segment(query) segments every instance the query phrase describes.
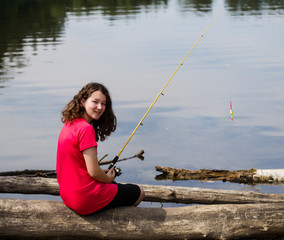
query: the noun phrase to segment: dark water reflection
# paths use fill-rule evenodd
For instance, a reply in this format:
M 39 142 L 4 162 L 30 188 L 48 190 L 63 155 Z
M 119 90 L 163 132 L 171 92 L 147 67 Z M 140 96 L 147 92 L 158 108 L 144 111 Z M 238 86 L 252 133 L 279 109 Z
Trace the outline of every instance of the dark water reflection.
M 234 0 L 226 0 L 225 3 L 226 8 L 233 14 L 236 15 L 242 15 L 247 14 L 249 15 L 266 14 L 268 10 L 271 14 L 283 14 L 284 7 L 284 3 L 283 0 L 279 0 L 273 1 L 275 0 L 260 1 L 256 0 L 250 1 L 240 0 L 242 1 Z
M 134 19 L 140 14 L 155 11 L 166 11 L 169 7 L 169 1 L 166 0 L 162 1 L 111 1 L 79 0 L 73 1 L 69 0 L 57 1 L 48 0 L 44 1 L 36 0 L 2 0 L 0 11 L 0 29 L 1 33 L 0 44 L 0 64 L 1 74 L 0 83 L 12 78 L 8 73 L 13 69 L 16 73 L 21 71 L 20 69 L 29 64 L 23 48 L 28 46 L 32 47 L 33 54 L 37 54 L 37 48 L 42 45 L 46 47 L 50 45 L 53 48 L 62 43 L 62 38 L 64 34 L 64 29 L 69 15 L 89 17 L 93 15 L 100 15 L 110 21 L 114 21 L 124 19 Z M 225 0 L 225 8 L 233 15 L 239 15 L 250 14 L 252 15 L 261 14 L 269 9 L 271 14 L 284 14 L 284 4 L 282 0 L 264 1 Z M 184 12 L 190 11 L 195 13 L 212 12 L 212 5 L 214 1 L 210 0 L 203 1 L 193 0 L 177 0 L 179 11 Z M 0 86 L 5 88 L 5 85 Z
M 194 169 L 203 168 L 227 169 L 268 168 L 283 168 L 284 143 L 283 112 L 284 71 L 282 18 L 284 14 L 284 2 L 263 0 L 258 1 L 202 0 L 143 1 L 41 0 L 0 0 L 0 122 L 1 130 L 0 145 L 1 149 L 0 164 L 2 171 L 29 168 L 54 169 L 57 137 L 61 127 L 60 110 L 82 85 L 90 81 L 100 81 L 108 86 L 113 96 L 115 111 L 119 120 L 117 132 L 99 146 L 100 155 L 109 154 L 110 158 L 116 155 L 170 75 L 205 28 L 221 8 L 225 10 L 192 54 L 165 93 L 126 148 L 125 156 L 132 155 L 142 148 L 145 152 L 145 161 L 134 160 L 121 164 L 124 172 L 120 180 L 147 183 L 183 185 L 232 189 L 244 189 L 244 186 L 233 184 L 189 182 L 156 182 L 154 166 L 159 165 Z M 283 186 L 257 186 L 262 192 L 283 192 Z M 230 120 L 228 105 L 233 100 L 234 122 Z

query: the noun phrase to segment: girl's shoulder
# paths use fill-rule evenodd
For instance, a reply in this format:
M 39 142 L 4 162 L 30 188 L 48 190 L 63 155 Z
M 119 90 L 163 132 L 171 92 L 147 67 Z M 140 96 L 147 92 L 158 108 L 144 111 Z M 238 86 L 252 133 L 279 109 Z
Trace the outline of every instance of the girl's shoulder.
M 83 118 L 79 118 L 77 119 L 73 120 L 75 121 L 69 121 L 65 122 L 65 124 L 64 125 L 68 127 L 72 127 L 83 126 L 91 126 L 91 124 L 90 124 Z
M 90 131 L 93 132 L 94 130 L 93 126 L 89 123 L 83 118 L 79 118 L 81 119 L 76 119 L 73 124 L 74 124 L 74 129 L 78 130 L 76 131 L 79 132 L 86 132 Z
M 67 122 L 65 123 L 63 128 L 67 129 L 65 130 L 69 129 L 69 131 L 70 131 L 77 134 L 81 132 L 89 131 L 93 131 L 94 130 L 92 125 L 89 123 L 83 118 L 78 118 L 80 119 L 76 119 L 72 122 Z
M 83 117 L 81 118 L 79 118 L 74 121 L 74 124 L 78 126 L 91 126 L 90 122 L 89 124 Z

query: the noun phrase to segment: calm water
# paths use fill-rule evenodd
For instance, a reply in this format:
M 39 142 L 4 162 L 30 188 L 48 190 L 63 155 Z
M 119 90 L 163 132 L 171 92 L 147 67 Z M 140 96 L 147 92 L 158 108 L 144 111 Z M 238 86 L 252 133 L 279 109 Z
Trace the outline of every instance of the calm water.
M 119 163 L 124 173 L 118 180 L 147 184 L 159 184 L 228 189 L 248 189 L 244 185 L 225 183 L 201 183 L 197 181 L 156 181 L 155 165 L 192 169 L 208 168 L 233 170 L 255 168 L 284 168 L 284 110 L 284 54 L 283 39 L 284 1 L 254 1 L 198 0 L 142 1 L 102 1 L 64 0 L 60 1 L 18 0 L 1 0 L 0 7 L 0 150 L 0 171 L 31 169 L 55 169 L 57 137 L 61 128 L 60 111 L 85 83 L 92 81 L 104 83 L 111 92 L 118 121 L 117 131 L 106 141 L 99 144 L 99 158 L 107 154 L 110 161 L 117 154 L 150 105 L 183 58 L 223 6 L 224 10 L 197 45 L 166 89 L 122 154 L 121 158 L 132 156 L 142 148 L 146 152 L 144 161 L 135 159 Z M 284 193 L 284 186 L 259 185 L 249 189 L 265 192 Z M 233 104 L 234 122 L 230 118 L 230 100 Z

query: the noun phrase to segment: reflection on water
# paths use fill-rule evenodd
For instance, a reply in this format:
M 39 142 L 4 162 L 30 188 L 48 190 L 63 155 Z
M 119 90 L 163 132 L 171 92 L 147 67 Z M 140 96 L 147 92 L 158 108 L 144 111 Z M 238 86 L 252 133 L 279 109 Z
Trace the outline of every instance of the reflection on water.
M 0 44 L 0 65 L 1 73 L 0 71 L 1 82 L 2 82 L 11 78 L 10 72 L 20 73 L 22 68 L 30 64 L 29 59 L 25 52 L 28 48 L 32 49 L 32 54 L 37 54 L 37 50 L 40 45 L 47 47 L 48 46 L 54 47 L 61 42 L 58 40 L 62 34 L 66 15 L 66 9 L 65 11 L 64 1 L 59 1 L 55 3 L 51 3 L 54 1 L 24 1 L 22 0 L 14 1 L 5 0 L 1 1 L 0 14 L 0 29 L 1 33 Z
M 227 9 L 235 15 L 241 15 L 245 14 L 256 15 L 260 15 L 267 11 L 271 11 L 271 14 L 275 14 L 275 13 L 279 14 L 283 14 L 284 6 L 284 4 L 282 0 L 278 0 L 258 1 L 257 0 L 251 1 L 242 0 L 238 1 L 234 0 L 227 0 L 225 1 L 226 7 Z
M 122 164 L 123 174 L 120 180 L 147 183 L 156 183 L 154 165 L 188 168 L 218 168 L 234 170 L 252 168 L 283 168 L 284 143 L 283 82 L 284 70 L 283 43 L 282 18 L 284 14 L 284 1 L 202 0 L 141 1 L 45 0 L 1 0 L 0 15 L 0 121 L 1 131 L 0 144 L 1 148 L 0 165 L 2 171 L 30 168 L 55 169 L 56 139 L 61 127 L 60 112 L 64 105 L 87 81 L 101 81 L 109 87 L 118 119 L 118 130 L 105 142 L 99 144 L 99 155 L 116 155 L 170 75 L 215 15 L 224 6 L 224 11 L 197 46 L 153 109 L 127 147 L 124 158 L 133 154 L 141 149 L 145 150 L 145 161 L 130 161 Z M 197 182 L 165 182 L 167 184 L 199 186 Z M 230 189 L 243 187 L 215 183 L 213 187 Z M 234 121 L 230 121 L 229 102 L 233 101 Z M 268 187 L 263 187 L 262 191 L 269 192 Z M 200 184 L 210 188 L 212 184 Z
M 100 15 L 111 21 L 134 18 L 142 12 L 163 11 L 169 9 L 169 1 L 165 0 L 149 1 L 87 1 L 83 0 L 69 1 L 54 1 L 48 0 L 44 1 L 34 0 L 2 0 L 0 11 L 0 29 L 1 33 L 0 44 L 0 83 L 11 78 L 10 71 L 21 72 L 21 68 L 29 65 L 29 59 L 25 54 L 25 48 L 31 47 L 33 54 L 37 54 L 37 48 L 42 45 L 47 50 L 56 49 L 56 45 L 61 43 L 68 16 L 85 16 Z M 283 1 L 264 1 L 225 0 L 225 6 L 228 11 L 234 15 L 253 14 L 262 14 L 263 11 L 268 10 L 274 11 L 270 14 L 283 14 L 284 6 Z M 212 11 L 213 0 L 199 1 L 201 0 L 178 0 L 177 4 L 180 11 L 185 12 L 189 11 L 199 13 Z
M 212 7 L 213 1 L 211 0 L 198 1 L 188 0 L 179 0 L 178 3 L 180 11 L 185 12 L 189 11 L 193 12 L 197 12 L 199 14 L 203 12 L 208 12 L 212 11 Z

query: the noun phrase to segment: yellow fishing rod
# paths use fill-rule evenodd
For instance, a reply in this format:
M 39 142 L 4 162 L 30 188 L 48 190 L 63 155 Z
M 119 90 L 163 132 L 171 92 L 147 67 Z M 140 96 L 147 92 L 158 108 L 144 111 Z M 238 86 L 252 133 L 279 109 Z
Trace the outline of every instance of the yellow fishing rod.
M 131 139 L 141 125 L 143 125 L 143 122 L 146 117 L 160 96 L 163 95 L 163 92 L 174 76 L 179 69 L 182 65 L 188 56 L 192 51 L 200 40 L 204 35 L 210 27 L 222 12 L 223 8 L 222 8 L 216 16 L 207 27 L 197 40 L 189 51 L 178 66 L 164 86 L 157 96 L 148 109 L 129 137 L 124 145 L 120 151 L 115 157 L 110 165 L 108 169 L 111 169 L 115 165 L 119 158 L 119 157 Z M 116 170 L 116 174 L 118 177 L 121 173 L 121 170 L 118 168 L 114 170 Z

